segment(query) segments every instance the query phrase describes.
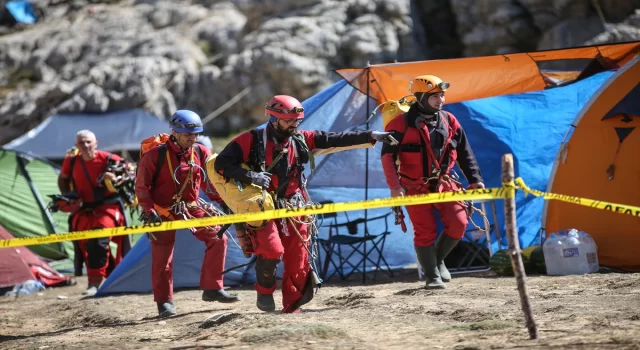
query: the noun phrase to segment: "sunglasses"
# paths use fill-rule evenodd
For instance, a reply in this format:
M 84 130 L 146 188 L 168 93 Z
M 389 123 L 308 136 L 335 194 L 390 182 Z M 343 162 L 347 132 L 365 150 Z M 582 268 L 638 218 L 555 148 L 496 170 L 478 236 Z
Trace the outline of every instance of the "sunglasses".
M 302 118 L 297 118 L 299 119 L 281 119 L 286 125 L 290 125 L 297 124 L 301 123 L 303 120 Z

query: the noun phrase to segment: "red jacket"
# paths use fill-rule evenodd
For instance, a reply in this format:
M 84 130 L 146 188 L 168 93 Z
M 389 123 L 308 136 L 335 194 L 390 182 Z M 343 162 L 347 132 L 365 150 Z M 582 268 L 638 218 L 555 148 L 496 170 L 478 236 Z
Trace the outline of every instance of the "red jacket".
M 414 104 L 406 114 L 399 114 L 387 124 L 385 131 L 391 132 L 393 137 L 399 141 L 398 145 L 393 145 L 384 144 L 382 148 L 381 159 L 386 180 L 389 188 L 399 188 L 406 184 L 416 182 L 422 182 L 421 178 L 429 178 L 435 175 L 434 171 L 439 168 L 442 175 L 448 174 L 457 162 L 464 175 L 470 183 L 483 182 L 479 166 L 463 128 L 453 114 L 442 111 L 434 124 L 420 124 L 420 130 L 415 125 L 416 119 L 421 115 Z M 399 171 L 396 167 L 396 160 L 400 161 Z
M 181 198 L 184 202 L 192 202 L 198 199 L 201 188 L 206 189 L 208 181 L 204 172 L 205 167 L 204 161 L 212 153 L 206 148 L 196 143 L 193 147 L 200 147 L 203 159 L 200 159 L 199 152 L 193 148 L 184 152 L 171 140 L 166 143 L 167 151 L 170 161 L 166 157 L 162 163 L 162 168 L 158 170 L 155 186 L 152 187 L 152 180 L 156 172 L 160 147 L 156 147 L 143 154 L 137 169 L 136 186 L 136 193 L 139 204 L 146 213 L 156 205 L 163 208 L 167 208 L 174 204 L 173 197 L 185 182 L 189 169 L 189 163 L 193 151 L 193 160 L 195 164 L 192 175 L 192 180 L 186 186 Z M 211 200 L 220 201 L 216 193 L 211 191 L 205 191 Z M 175 182 L 173 178 L 174 174 L 179 183 Z
M 296 162 L 294 141 L 289 138 L 278 141 L 270 124 L 267 128 L 267 138 L 265 154 L 265 168 L 270 165 L 279 152 L 279 146 L 288 151 L 287 162 L 281 160 L 270 170 L 271 176 L 270 192 L 278 189 L 283 182 L 287 186 L 282 186 L 280 196 L 289 197 L 300 190 L 301 168 Z M 216 172 L 227 178 L 232 178 L 244 183 L 251 183 L 250 172 L 241 167 L 241 163 L 249 163 L 252 146 L 255 141 L 252 132 L 245 132 L 234 138 L 217 157 L 214 165 Z M 306 144 L 310 151 L 335 147 L 345 147 L 369 143 L 374 144 L 375 140 L 371 138 L 371 131 L 355 131 L 335 133 L 316 130 L 301 130 L 297 131 L 304 137 Z M 303 155 L 299 154 L 299 161 L 304 164 L 310 160 Z M 263 136 L 264 130 L 260 129 L 258 135 Z M 256 164 L 249 164 L 253 167 Z
M 63 175 L 71 178 L 73 182 L 74 190 L 83 203 L 88 204 L 103 199 L 108 196 L 114 194 L 114 192 L 109 192 L 102 182 L 98 182 L 98 180 L 104 172 L 108 164 L 109 155 L 111 154 L 111 159 L 115 161 L 120 161 L 121 157 L 115 154 L 99 150 L 97 150 L 94 158 L 88 161 L 84 161 L 80 155 L 69 155 L 63 161 L 61 172 Z M 73 166 L 71 170 L 71 161 L 73 157 L 76 157 Z

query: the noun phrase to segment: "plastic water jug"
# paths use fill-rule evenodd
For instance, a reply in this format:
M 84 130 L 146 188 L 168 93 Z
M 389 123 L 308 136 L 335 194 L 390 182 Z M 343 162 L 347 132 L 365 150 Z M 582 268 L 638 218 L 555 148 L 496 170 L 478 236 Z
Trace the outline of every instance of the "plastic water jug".
M 567 232 L 561 231 L 555 232 L 549 235 L 543 245 L 543 253 L 545 261 L 546 269 L 548 275 L 562 275 L 565 270 L 564 263 L 564 259 L 561 258 L 562 254 L 562 241 Z
M 579 231 L 575 229 L 571 229 L 551 234 L 543 246 L 543 251 L 548 275 L 564 275 L 585 274 L 599 271 L 599 266 L 597 256 L 597 248 L 594 240 L 587 233 Z
M 597 246 L 595 242 L 591 236 L 587 233 L 583 231 L 579 231 L 580 239 L 585 245 L 585 255 L 589 269 L 590 273 L 598 272 L 600 268 L 599 263 L 597 251 Z
M 566 274 L 585 274 L 589 273 L 589 268 L 586 257 L 587 245 L 582 241 L 578 230 L 574 229 L 570 229 L 567 233 L 567 237 L 564 238 L 562 250 L 565 263 Z

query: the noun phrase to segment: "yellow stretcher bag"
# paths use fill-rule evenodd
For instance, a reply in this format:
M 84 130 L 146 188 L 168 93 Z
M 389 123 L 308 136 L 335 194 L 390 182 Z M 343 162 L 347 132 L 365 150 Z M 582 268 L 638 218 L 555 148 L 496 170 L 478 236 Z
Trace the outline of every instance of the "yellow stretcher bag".
M 405 96 L 397 101 L 395 100 L 389 100 L 383 103 L 379 106 L 381 113 L 383 121 L 383 129 L 387 127 L 385 126 L 394 118 L 400 114 L 408 111 L 411 106 L 415 101 L 408 101 L 406 97 L 413 97 L 411 96 Z
M 208 178 L 224 202 L 234 214 L 238 214 L 267 211 L 275 209 L 272 195 L 258 186 L 251 184 L 242 184 L 240 189 L 238 185 L 233 179 L 227 180 L 214 169 L 215 158 L 219 155 L 215 152 L 205 160 L 206 172 Z M 255 221 L 246 223 L 250 228 L 261 228 L 267 221 Z M 242 164 L 243 168 L 250 170 L 249 166 Z

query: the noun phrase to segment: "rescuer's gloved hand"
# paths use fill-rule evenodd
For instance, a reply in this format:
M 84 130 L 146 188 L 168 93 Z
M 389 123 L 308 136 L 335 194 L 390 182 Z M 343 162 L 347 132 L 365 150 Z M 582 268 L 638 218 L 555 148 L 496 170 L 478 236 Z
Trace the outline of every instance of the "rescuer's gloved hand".
M 273 174 L 266 172 L 249 172 L 249 174 L 248 174 L 251 179 L 251 183 L 264 188 L 268 188 L 270 184 L 271 180 L 271 175 Z
M 397 144 L 398 142 L 391 134 L 390 132 L 371 131 L 371 138 L 375 139 L 377 142 L 381 142 L 393 145 Z
M 162 220 L 158 213 L 153 209 L 152 209 L 147 212 L 143 212 L 140 217 L 140 221 L 142 221 L 146 224 L 149 224 L 162 223 Z

